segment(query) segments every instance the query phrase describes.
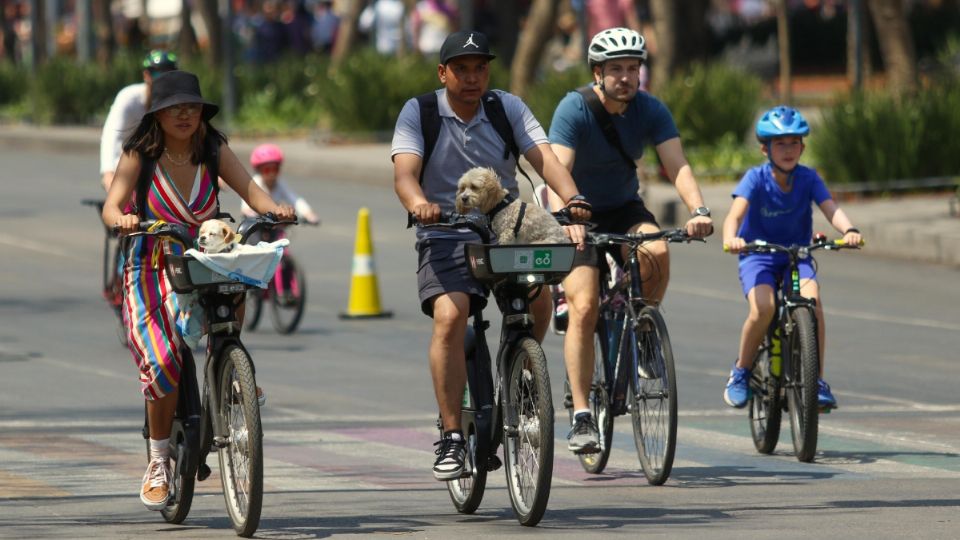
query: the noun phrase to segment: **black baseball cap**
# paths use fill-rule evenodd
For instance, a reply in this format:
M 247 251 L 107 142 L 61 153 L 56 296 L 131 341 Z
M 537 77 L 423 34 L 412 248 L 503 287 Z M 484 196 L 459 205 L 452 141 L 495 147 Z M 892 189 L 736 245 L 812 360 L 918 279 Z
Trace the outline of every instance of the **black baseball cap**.
M 440 63 L 445 65 L 452 59 L 459 56 L 476 55 L 483 56 L 489 59 L 493 59 L 497 57 L 490 52 L 488 39 L 486 35 L 480 32 L 474 31 L 458 31 L 447 36 L 440 50 Z

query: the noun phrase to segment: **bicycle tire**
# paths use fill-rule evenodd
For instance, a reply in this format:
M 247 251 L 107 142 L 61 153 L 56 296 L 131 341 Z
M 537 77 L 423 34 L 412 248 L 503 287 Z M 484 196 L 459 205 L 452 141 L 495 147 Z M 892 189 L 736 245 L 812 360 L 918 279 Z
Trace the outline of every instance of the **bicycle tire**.
M 244 329 L 251 331 L 255 331 L 262 316 L 263 303 L 265 294 L 272 290 L 272 285 L 267 289 L 250 289 L 246 291 L 244 321 Z
M 185 520 L 191 509 L 196 480 L 195 469 L 189 463 L 197 457 L 190 455 L 193 450 L 189 448 L 186 432 L 181 419 L 175 417 L 169 440 L 169 455 L 173 463 L 171 467 L 173 484 L 173 490 L 172 499 L 165 508 L 160 511 L 166 523 L 179 524 Z
M 263 492 L 263 467 L 262 430 L 252 362 L 247 353 L 237 345 L 230 345 L 223 352 L 219 374 L 220 410 L 220 420 L 227 429 L 228 444 L 219 450 L 220 473 L 226 505 L 233 527 L 239 536 L 250 538 L 258 528 L 261 512 Z
M 282 295 L 274 286 L 272 290 L 273 325 L 279 334 L 289 334 L 294 332 L 299 325 L 305 308 L 307 289 L 305 275 L 300 266 L 290 255 L 285 255 L 281 261 L 278 271 L 282 272 L 290 271 L 297 285 L 295 292 L 286 292 Z
M 751 395 L 748 404 L 751 433 L 754 444 L 758 452 L 765 454 L 772 454 L 778 443 L 782 418 L 781 376 L 777 370 L 781 369 L 782 363 L 775 369 L 771 362 L 770 354 L 771 348 L 769 337 L 765 337 L 764 343 L 755 356 L 750 382 Z
M 520 338 L 508 357 L 510 362 L 503 395 L 505 422 L 504 454 L 508 491 L 514 512 L 519 522 L 525 526 L 534 526 L 542 519 L 549 498 L 553 467 L 554 419 L 551 390 L 546 359 L 538 342 L 530 336 Z M 513 426 L 510 419 L 514 419 L 518 424 Z
M 600 447 L 600 452 L 588 454 L 578 454 L 579 461 L 585 472 L 592 474 L 599 474 L 603 472 L 609 459 L 612 447 L 614 421 L 610 407 L 609 394 L 606 388 L 604 349 L 601 339 L 606 339 L 606 336 L 601 337 L 602 328 L 598 327 L 595 337 L 594 348 L 595 352 L 594 373 L 590 393 L 588 398 L 591 412 L 597 424 Z M 569 418 L 571 427 L 574 421 L 574 413 L 573 408 L 568 408 Z
M 789 356 L 790 376 L 787 382 L 787 393 L 793 443 L 797 459 L 802 462 L 812 462 L 815 456 L 818 434 L 818 420 L 819 412 L 817 392 L 817 385 L 819 370 L 819 357 L 815 318 L 810 308 L 803 307 L 792 310 L 789 315 L 793 323 L 793 329 L 789 337 Z
M 466 446 L 467 452 L 465 467 L 469 467 L 471 472 L 469 476 L 464 476 L 447 482 L 448 492 L 453 503 L 458 512 L 464 514 L 472 514 L 478 509 L 484 494 L 487 476 L 486 466 L 478 466 L 476 453 L 477 445 L 476 425 L 465 426 Z
M 677 427 L 677 385 L 672 348 L 665 322 L 659 312 L 651 306 L 644 306 L 637 315 L 636 323 L 633 327 L 634 337 L 628 341 L 625 335 L 621 342 L 624 347 L 635 347 L 631 354 L 636 353 L 637 368 L 630 378 L 629 399 L 635 443 L 641 467 L 649 483 L 653 485 L 661 485 L 669 478 L 675 454 Z

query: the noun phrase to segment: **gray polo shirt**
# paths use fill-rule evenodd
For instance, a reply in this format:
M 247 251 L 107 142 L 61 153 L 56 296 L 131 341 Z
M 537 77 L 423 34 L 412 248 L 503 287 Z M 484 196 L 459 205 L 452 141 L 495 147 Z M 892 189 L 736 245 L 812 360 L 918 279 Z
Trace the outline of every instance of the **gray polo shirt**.
M 517 197 L 516 165 L 512 154 L 504 158 L 505 144 L 487 117 L 483 108 L 467 123 L 457 117 L 447 101 L 444 88 L 437 92 L 441 126 L 437 142 L 424 171 L 422 188 L 428 201 L 439 204 L 443 211 L 453 211 L 457 182 L 461 175 L 469 169 L 477 166 L 492 167 L 500 177 L 505 188 Z M 500 98 L 521 153 L 525 153 L 536 145 L 549 143 L 545 132 L 530 110 L 518 97 L 500 90 L 494 90 Z M 421 127 L 419 105 L 415 97 L 406 102 L 398 117 L 392 144 L 392 157 L 398 154 L 413 154 L 424 157 L 424 141 Z

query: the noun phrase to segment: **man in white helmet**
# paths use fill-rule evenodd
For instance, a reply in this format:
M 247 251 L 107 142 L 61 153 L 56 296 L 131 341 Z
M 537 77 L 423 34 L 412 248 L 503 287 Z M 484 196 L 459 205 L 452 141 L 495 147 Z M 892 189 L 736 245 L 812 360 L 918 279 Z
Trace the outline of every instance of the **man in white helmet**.
M 647 56 L 643 37 L 636 31 L 625 28 L 611 28 L 594 35 L 588 50 L 588 60 L 594 76 L 594 84 L 567 94 L 555 109 L 548 140 L 561 163 L 570 170 L 579 191 L 593 206 L 593 222 L 598 223 L 595 231 L 612 233 L 655 232 L 660 226 L 640 197 L 635 163 L 647 145 L 653 146 L 691 216 L 684 228 L 696 238 L 712 234 L 712 221 L 698 185 L 683 152 L 677 128 L 667 107 L 653 96 L 639 90 L 641 68 Z M 575 420 L 568 437 L 570 450 L 576 453 L 599 452 L 599 439 L 595 420 L 591 414 L 588 399 L 594 367 L 594 333 L 598 319 L 599 267 L 585 265 L 576 267 L 564 281 L 568 317 L 564 350 Z M 642 245 L 640 259 L 644 298 L 654 305 L 659 304 L 665 293 L 669 276 L 669 255 L 664 241 Z M 605 265 L 605 257 L 594 258 Z

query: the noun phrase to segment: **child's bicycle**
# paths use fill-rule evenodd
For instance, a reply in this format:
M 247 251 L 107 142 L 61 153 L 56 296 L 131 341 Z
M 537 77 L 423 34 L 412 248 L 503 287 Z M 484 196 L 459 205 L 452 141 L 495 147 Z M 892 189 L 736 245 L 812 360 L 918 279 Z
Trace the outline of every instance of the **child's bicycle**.
M 571 269 L 576 248 L 573 244 L 489 245 L 490 233 L 486 219 L 480 216 L 445 213 L 440 222 L 420 227 L 468 228 L 479 234 L 485 243 L 466 245 L 466 255 L 471 274 L 490 288 L 503 315 L 495 372 L 491 372 L 491 359 L 485 336 L 490 323 L 483 318 L 482 309 L 472 310 L 472 324 L 468 326 L 465 347 L 468 383 L 463 398 L 462 427 L 467 443 L 464 477 L 446 482 L 451 499 L 458 512 L 469 514 L 477 509 L 483 497 L 488 472 L 497 469 L 503 464 L 497 456 L 498 447 L 504 443 L 505 470 L 509 496 L 514 512 L 521 525 L 534 526 L 541 520 L 548 502 L 553 470 L 554 420 L 551 389 L 546 359 L 541 346 L 532 336 L 533 319 L 530 312 L 530 299 L 546 285 L 558 283 Z
M 263 498 L 263 435 L 256 389 L 253 359 L 240 340 L 240 325 L 237 319 L 238 297 L 252 287 L 212 271 L 189 255 L 180 256 L 168 255 L 166 271 L 176 293 L 197 292 L 209 333 L 206 346 L 206 359 L 203 367 L 204 381 L 201 388 L 198 384 L 194 359 L 188 348 L 182 350 L 183 361 L 177 408 L 170 437 L 170 454 L 173 480 L 170 500 L 161 513 L 166 522 L 181 524 L 190 512 L 196 480 L 204 481 L 212 472 L 205 460 L 212 449 L 218 450 L 220 476 L 229 517 L 238 536 L 251 537 L 258 528 Z M 140 222 L 140 232 L 124 237 L 122 241 L 135 236 L 153 236 L 174 238 L 188 246 L 192 245 L 192 240 L 181 225 L 164 224 L 148 232 L 152 222 Z M 247 234 L 279 225 L 269 213 L 247 230 Z M 149 460 L 149 429 L 145 419 L 142 435 L 147 441 L 147 455 Z
M 305 273 L 292 254 L 285 252 L 267 289 L 251 289 L 247 294 L 244 328 L 253 332 L 257 327 L 262 316 L 264 303 L 269 303 L 272 309 L 274 329 L 281 334 L 289 334 L 294 332 L 300 324 L 305 309 L 307 296 L 307 285 Z M 261 241 L 271 242 L 284 237 L 283 227 L 270 230 L 261 230 L 259 235 L 251 236 Z M 244 220 L 239 227 L 243 233 L 251 220 Z M 319 226 L 319 224 L 303 221 L 298 223 Z M 245 242 L 252 239 L 247 233 Z
M 782 410 L 789 413 L 793 444 L 797 459 L 803 462 L 813 462 L 817 448 L 819 407 L 817 390 L 820 363 L 815 300 L 802 297 L 800 293 L 799 260 L 812 258 L 812 252 L 818 250 L 860 249 L 840 240 L 828 241 L 824 235 L 818 234 L 809 246 L 783 246 L 759 240 L 747 244 L 740 253 L 785 253 L 789 256 L 791 279 L 777 287 L 775 316 L 763 341 L 755 356 L 749 385 L 751 393 L 748 404 L 751 433 L 756 449 L 763 454 L 773 453 L 779 439 Z
M 645 243 L 658 240 L 686 243 L 705 240 L 690 237 L 684 229 L 676 228 L 650 233 L 617 234 L 588 232 L 588 243 L 597 246 L 601 257 L 609 250 L 627 248 L 627 259 L 621 266 L 614 262 L 608 271 L 600 271 L 600 312 L 595 333 L 595 352 L 594 375 L 589 396 L 590 409 L 597 423 L 600 443 L 599 452 L 578 455 L 584 471 L 597 474 L 604 470 L 612 448 L 613 426 L 614 417 L 627 414 L 631 416 L 635 443 L 641 467 L 650 485 L 661 485 L 669 478 L 675 454 L 677 427 L 677 382 L 672 348 L 665 321 L 657 308 L 647 304 L 642 295 L 642 280 L 637 250 Z M 565 381 L 565 406 L 573 423 L 573 405 L 570 396 L 569 381 Z
M 117 334 L 120 344 L 126 348 L 127 345 L 126 329 L 123 322 L 122 311 L 123 293 L 122 272 L 122 254 L 116 234 L 112 229 L 104 225 L 104 239 L 102 261 L 102 296 L 117 317 Z M 98 216 L 102 213 L 104 199 L 82 199 L 82 204 L 96 208 Z M 110 244 L 114 244 L 113 249 Z

